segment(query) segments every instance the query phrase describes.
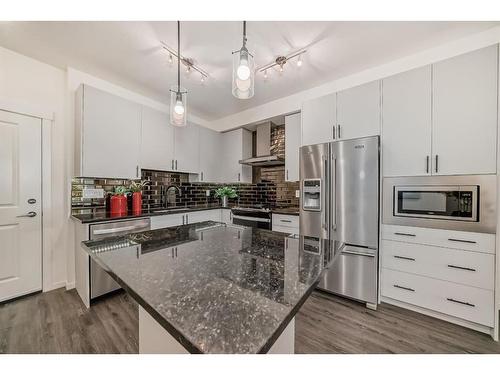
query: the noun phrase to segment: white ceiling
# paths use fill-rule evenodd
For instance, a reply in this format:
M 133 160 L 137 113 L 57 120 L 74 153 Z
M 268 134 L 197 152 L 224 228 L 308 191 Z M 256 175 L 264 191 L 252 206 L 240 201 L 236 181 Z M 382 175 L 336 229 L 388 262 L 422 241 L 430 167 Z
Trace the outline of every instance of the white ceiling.
M 181 22 L 181 54 L 192 59 L 211 75 L 202 86 L 198 74 L 182 75 L 182 85 L 188 89 L 188 106 L 192 113 L 209 121 L 215 120 L 296 92 L 405 56 L 499 25 L 499 22 L 247 22 L 248 48 L 254 53 L 257 66 L 264 65 L 280 55 L 285 55 L 297 49 L 307 47 L 303 66 L 299 69 L 293 64 L 287 64 L 283 76 L 273 71 L 266 82 L 261 75 L 256 81 L 255 96 L 248 100 L 236 100 L 231 94 L 232 51 L 241 48 L 242 32 L 242 22 Z M 70 66 L 105 79 L 163 102 L 169 102 L 169 87 L 177 82 L 175 66 L 168 65 L 168 55 L 160 46 L 160 41 L 164 41 L 172 47 L 176 47 L 176 22 L 0 22 L 0 45 L 18 52 L 62 68 Z

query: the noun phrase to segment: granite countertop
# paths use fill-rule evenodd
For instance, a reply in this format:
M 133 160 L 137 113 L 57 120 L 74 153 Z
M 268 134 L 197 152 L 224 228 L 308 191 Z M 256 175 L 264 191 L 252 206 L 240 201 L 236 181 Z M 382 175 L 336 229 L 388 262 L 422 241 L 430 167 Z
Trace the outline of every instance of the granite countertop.
M 108 211 L 101 209 L 91 212 L 85 212 L 90 209 L 74 209 L 71 217 L 83 224 L 117 220 L 132 219 L 144 217 L 159 216 L 173 214 L 182 214 L 197 211 L 217 209 L 230 209 L 233 207 L 223 207 L 219 205 L 199 205 L 201 206 L 177 207 L 173 207 L 173 209 L 163 209 L 159 208 L 147 210 L 143 210 L 139 213 L 135 213 L 130 210 L 127 214 L 119 215 L 113 214 Z M 299 207 L 283 207 L 281 208 L 275 208 L 271 209 L 271 213 L 291 215 L 299 215 Z
M 191 353 L 264 353 L 268 351 L 316 286 L 323 269 L 332 261 L 330 241 L 287 235 L 260 229 L 227 225 L 210 221 L 206 222 L 149 231 L 101 240 L 83 242 L 83 248 L 160 324 L 181 344 Z
M 159 216 L 173 214 L 179 214 L 205 210 L 220 209 L 231 209 L 228 207 L 223 207 L 219 205 L 201 205 L 199 206 L 179 207 L 175 207 L 168 209 L 163 209 L 159 208 L 148 210 L 143 210 L 139 213 L 135 213 L 130 210 L 127 214 L 119 215 L 113 214 L 110 212 L 102 209 L 89 213 L 85 213 L 82 211 L 88 211 L 85 209 L 77 210 L 73 210 L 71 217 L 76 220 L 84 224 L 89 223 L 94 223 L 98 222 L 119 220 L 139 218 L 144 217 Z M 81 214 L 77 211 L 83 212 Z

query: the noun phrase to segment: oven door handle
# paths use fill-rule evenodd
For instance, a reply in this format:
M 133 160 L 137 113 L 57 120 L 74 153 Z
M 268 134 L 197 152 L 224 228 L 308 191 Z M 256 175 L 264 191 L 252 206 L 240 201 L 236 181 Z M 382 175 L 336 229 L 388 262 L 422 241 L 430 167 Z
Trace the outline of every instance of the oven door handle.
M 253 217 L 241 216 L 233 214 L 233 220 L 236 219 L 249 221 L 262 222 L 270 223 L 272 219 L 264 218 Z

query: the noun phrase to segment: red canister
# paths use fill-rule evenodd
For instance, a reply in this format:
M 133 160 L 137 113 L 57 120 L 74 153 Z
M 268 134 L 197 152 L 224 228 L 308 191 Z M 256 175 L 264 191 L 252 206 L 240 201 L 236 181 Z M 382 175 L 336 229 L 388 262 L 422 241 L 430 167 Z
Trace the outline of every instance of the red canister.
M 110 207 L 111 205 L 111 210 L 110 210 L 112 214 L 126 214 L 127 212 L 127 199 L 125 195 L 113 195 L 111 198 L 111 202 Z
M 134 192 L 132 196 L 132 210 L 134 214 L 140 214 L 142 210 L 142 193 L 140 192 Z

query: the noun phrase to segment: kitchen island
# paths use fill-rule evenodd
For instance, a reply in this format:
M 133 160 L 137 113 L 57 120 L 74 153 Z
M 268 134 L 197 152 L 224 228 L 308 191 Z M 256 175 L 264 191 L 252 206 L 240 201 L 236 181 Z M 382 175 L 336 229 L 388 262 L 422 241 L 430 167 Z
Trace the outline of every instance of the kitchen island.
M 332 257 L 330 243 L 325 240 L 317 240 L 254 228 L 233 226 L 214 222 L 202 222 L 99 240 L 82 242 L 83 247 L 95 261 L 109 273 L 139 304 L 139 353 L 294 353 L 294 317 L 317 284 L 320 276 Z

